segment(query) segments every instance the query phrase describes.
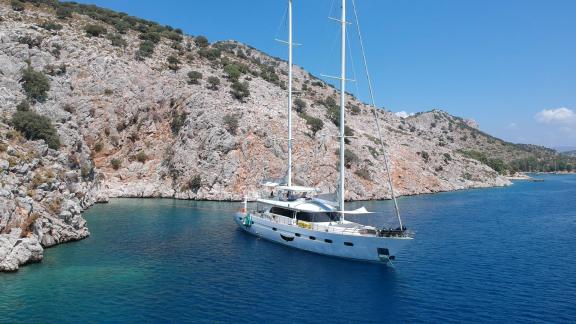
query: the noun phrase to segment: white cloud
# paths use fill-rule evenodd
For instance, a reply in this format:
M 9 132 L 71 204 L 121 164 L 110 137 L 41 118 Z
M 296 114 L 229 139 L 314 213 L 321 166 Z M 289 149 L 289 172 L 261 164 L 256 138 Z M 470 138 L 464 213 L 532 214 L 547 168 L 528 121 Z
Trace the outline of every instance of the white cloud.
M 549 124 L 554 123 L 558 123 L 567 124 L 576 123 L 576 112 L 568 108 L 562 107 L 555 109 L 545 109 L 539 112 L 535 115 L 535 119 L 539 122 Z
M 401 118 L 406 118 L 410 116 L 414 115 L 414 113 L 409 113 L 405 111 L 398 111 L 400 112 L 396 112 L 395 115 Z

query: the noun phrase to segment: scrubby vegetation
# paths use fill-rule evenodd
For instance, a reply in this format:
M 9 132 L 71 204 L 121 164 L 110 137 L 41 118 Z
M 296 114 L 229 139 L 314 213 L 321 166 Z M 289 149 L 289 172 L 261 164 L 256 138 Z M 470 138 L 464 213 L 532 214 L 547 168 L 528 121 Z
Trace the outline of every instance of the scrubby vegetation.
M 190 191 L 197 192 L 202 186 L 202 180 L 200 175 L 196 174 L 188 181 L 187 185 L 187 189 L 192 190 Z
M 249 86 L 248 82 L 244 82 L 234 81 L 231 86 L 231 92 L 232 96 L 242 102 L 244 101 L 244 99 L 250 96 Z
M 118 170 L 121 166 L 122 165 L 122 161 L 119 159 L 113 158 L 115 159 L 112 159 L 110 163 L 111 163 L 111 165 L 114 170 Z
M 12 0 L 11 2 L 11 6 L 14 11 L 24 11 L 25 9 L 24 4 L 20 1 L 16 0 Z
M 50 84 L 48 78 L 41 72 L 35 71 L 30 65 L 27 68 L 23 70 L 22 75 L 21 83 L 24 90 L 29 98 L 33 100 L 40 101 L 44 101 L 47 97 L 47 93 L 50 89 Z
M 312 133 L 315 136 L 317 132 L 323 129 L 324 124 L 322 120 L 319 118 L 312 116 L 309 115 L 304 112 L 300 114 L 300 117 L 306 120 L 306 124 L 309 126 Z
M 296 98 L 293 103 L 296 111 L 297 112 L 301 114 L 306 112 L 307 105 L 306 102 L 299 98 Z
M 203 76 L 202 73 L 201 73 L 197 71 L 192 71 L 187 74 L 187 75 L 189 79 L 188 82 L 190 84 L 199 84 L 199 80 L 201 80 Z
M 127 43 L 125 39 L 119 34 L 108 34 L 106 38 L 111 41 L 111 45 L 118 47 L 126 47 L 127 45 Z
M 62 29 L 63 27 L 63 26 L 54 22 L 44 22 L 39 25 L 39 27 L 51 31 L 58 31 Z
M 180 130 L 185 123 L 187 118 L 187 114 L 185 112 L 179 113 L 177 111 L 173 111 L 172 116 L 171 123 L 170 123 L 172 132 L 175 136 L 176 135 L 180 132 Z
M 155 45 L 152 41 L 148 40 L 144 40 L 146 41 L 141 42 L 139 46 L 139 48 L 136 53 L 136 59 L 139 60 L 143 60 L 146 58 L 151 57 L 154 52 Z
M 502 174 L 506 173 L 509 168 L 501 159 L 496 159 L 488 158 L 487 156 L 480 152 L 472 150 L 460 150 L 457 152 L 464 156 L 478 161 L 489 166 L 494 170 Z
M 209 85 L 208 88 L 212 90 L 218 90 L 220 84 L 220 80 L 218 77 L 212 76 L 207 79 Z
M 228 114 L 223 117 L 223 121 L 226 129 L 231 135 L 237 135 L 237 132 L 239 124 L 239 120 L 238 116 L 232 114 Z
M 209 42 L 208 40 L 205 36 L 199 35 L 201 36 L 197 36 L 194 40 L 196 45 L 201 48 L 205 48 L 205 47 L 209 46 Z
M 19 131 L 29 140 L 44 140 L 49 147 L 53 149 L 58 149 L 60 146 L 60 141 L 56 130 L 49 119 L 34 112 L 29 110 L 29 105 L 21 103 L 18 108 L 18 109 L 13 115 L 11 121 L 14 128 Z
M 177 57 L 173 55 L 170 55 L 167 59 L 169 69 L 175 71 L 179 70 L 180 68 L 180 63 L 181 63 Z
M 99 36 L 107 34 L 107 29 L 103 26 L 95 24 L 90 24 L 85 26 L 85 31 L 88 36 L 93 37 L 99 37 Z
M 148 158 L 147 154 L 143 151 L 139 151 L 141 152 L 137 153 L 135 157 L 137 161 L 141 163 L 145 163 L 148 159 Z

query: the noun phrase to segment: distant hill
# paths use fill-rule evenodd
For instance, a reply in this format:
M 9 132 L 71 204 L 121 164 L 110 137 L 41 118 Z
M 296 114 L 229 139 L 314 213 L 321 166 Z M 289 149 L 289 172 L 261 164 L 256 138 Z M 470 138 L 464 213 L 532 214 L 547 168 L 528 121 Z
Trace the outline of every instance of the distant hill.
M 571 150 L 573 151 L 565 151 L 561 154 L 568 156 L 576 158 L 576 150 Z
M 576 159 L 569 155 L 559 153 L 555 150 L 541 146 L 529 144 L 520 144 L 510 143 L 490 135 L 472 126 L 470 122 L 462 118 L 453 116 L 443 111 L 435 110 L 416 114 L 406 119 L 406 128 L 420 136 L 436 141 L 438 146 L 451 148 L 455 151 L 464 156 L 478 160 L 490 166 L 499 172 L 532 171 L 555 171 L 576 170 Z

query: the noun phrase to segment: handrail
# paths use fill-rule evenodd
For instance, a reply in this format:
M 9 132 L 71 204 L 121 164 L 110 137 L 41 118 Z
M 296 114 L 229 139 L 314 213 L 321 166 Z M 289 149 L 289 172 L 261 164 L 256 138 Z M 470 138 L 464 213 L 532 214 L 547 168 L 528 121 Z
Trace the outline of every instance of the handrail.
M 348 234 L 346 233 L 355 234 L 361 236 L 375 236 L 373 235 L 361 234 L 360 231 L 363 228 L 368 226 L 359 225 L 361 226 L 347 227 L 339 227 L 323 225 L 312 222 L 310 221 L 311 229 L 316 231 L 323 232 L 342 234 Z M 293 218 L 285 217 L 287 216 L 278 215 L 267 212 L 257 212 L 254 216 L 274 222 L 280 224 L 282 224 L 300 228 Z

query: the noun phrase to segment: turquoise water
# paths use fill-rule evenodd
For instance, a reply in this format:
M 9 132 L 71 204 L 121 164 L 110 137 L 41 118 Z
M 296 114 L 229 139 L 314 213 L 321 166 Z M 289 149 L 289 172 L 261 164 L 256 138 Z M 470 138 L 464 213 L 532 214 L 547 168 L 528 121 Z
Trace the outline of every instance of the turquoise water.
M 0 322 L 115 322 L 119 321 L 172 322 L 394 322 L 576 322 L 576 200 L 576 176 L 546 176 L 543 183 L 518 182 L 511 187 L 401 198 L 400 203 L 407 224 L 416 231 L 416 240 L 397 257 L 395 270 L 381 265 L 354 262 L 306 253 L 257 239 L 238 230 L 231 219 L 238 204 L 144 199 L 123 199 L 92 207 L 86 214 L 92 235 L 89 239 L 46 250 L 44 262 L 21 268 L 16 274 L 0 274 Z M 367 220 L 382 222 L 390 218 L 392 211 L 390 202 L 367 202 L 368 209 L 378 207 L 391 212 Z

